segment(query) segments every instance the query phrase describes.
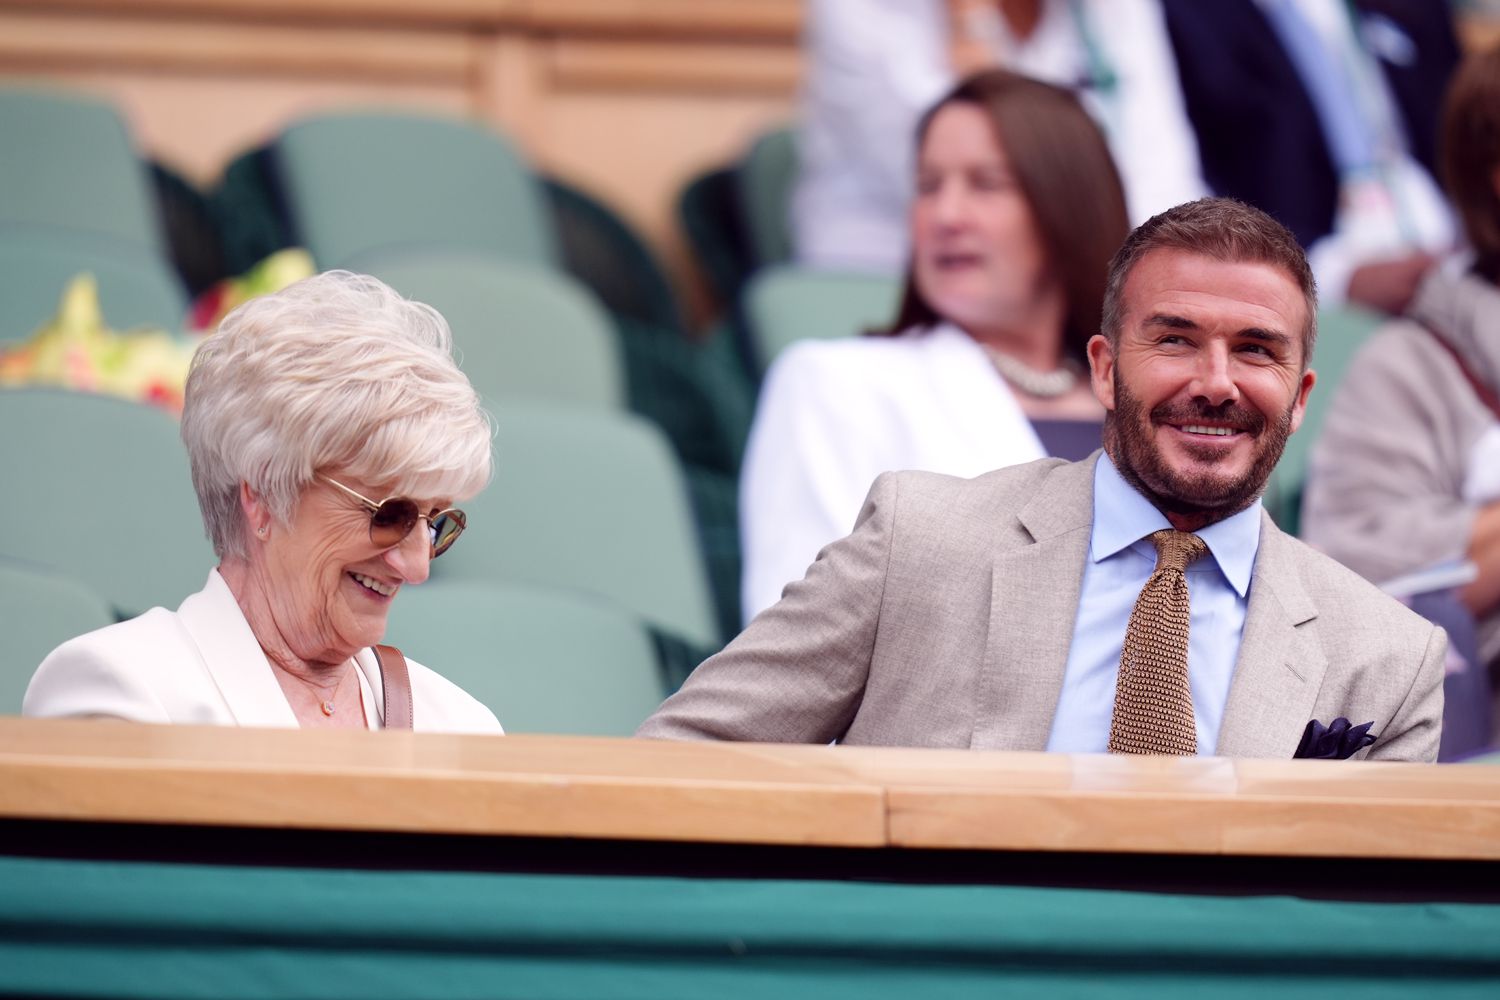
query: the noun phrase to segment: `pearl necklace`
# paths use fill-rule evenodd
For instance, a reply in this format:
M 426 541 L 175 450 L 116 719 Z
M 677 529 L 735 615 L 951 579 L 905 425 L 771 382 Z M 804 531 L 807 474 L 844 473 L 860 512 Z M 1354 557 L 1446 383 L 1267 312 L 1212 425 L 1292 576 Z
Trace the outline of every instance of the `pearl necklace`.
M 1054 398 L 1063 395 L 1078 385 L 1079 375 L 1070 362 L 1050 372 L 1038 371 L 1012 356 L 988 344 L 982 344 L 983 349 L 994 367 L 1003 378 L 1021 392 L 1027 395 L 1039 398 Z

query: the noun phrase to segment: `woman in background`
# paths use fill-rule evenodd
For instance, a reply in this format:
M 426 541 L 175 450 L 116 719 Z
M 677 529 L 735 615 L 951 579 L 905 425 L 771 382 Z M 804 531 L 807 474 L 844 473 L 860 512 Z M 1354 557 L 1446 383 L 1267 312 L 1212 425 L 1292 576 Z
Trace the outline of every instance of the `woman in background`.
M 1098 330 L 1108 262 L 1129 231 L 1123 190 L 1104 138 L 1076 98 L 1065 90 L 1002 70 L 991 70 L 962 81 L 922 118 L 917 131 L 918 161 L 910 220 L 912 252 L 898 318 L 889 332 L 855 339 L 796 343 L 774 361 L 762 389 L 741 481 L 741 524 L 745 555 L 743 602 L 746 621 L 777 600 L 785 584 L 799 578 L 823 546 L 849 532 L 873 478 L 887 470 L 916 469 L 968 476 L 1050 455 L 1080 459 L 1099 446 L 1103 409 L 1088 387 L 1084 347 Z

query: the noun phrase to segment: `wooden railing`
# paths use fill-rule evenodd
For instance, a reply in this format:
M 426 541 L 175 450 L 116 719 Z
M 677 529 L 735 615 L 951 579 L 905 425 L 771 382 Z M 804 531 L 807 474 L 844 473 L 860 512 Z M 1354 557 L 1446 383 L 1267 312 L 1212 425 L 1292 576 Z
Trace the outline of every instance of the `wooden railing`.
M 0 818 L 387 832 L 878 848 L 996 849 L 1033 852 L 1114 852 L 1195 855 L 1500 860 L 1500 768 L 1317 761 L 1241 761 L 750 744 L 690 744 L 541 736 L 473 737 L 387 733 L 255 730 L 0 718 Z

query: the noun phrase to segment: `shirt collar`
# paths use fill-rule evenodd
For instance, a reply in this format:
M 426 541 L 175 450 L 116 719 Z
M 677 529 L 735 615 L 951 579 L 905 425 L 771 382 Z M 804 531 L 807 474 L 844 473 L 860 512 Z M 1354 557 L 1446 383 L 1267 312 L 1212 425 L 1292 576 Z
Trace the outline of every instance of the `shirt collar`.
M 1167 518 L 1123 478 L 1107 454 L 1101 454 L 1094 473 L 1094 513 L 1090 557 L 1096 563 L 1116 554 L 1155 531 L 1172 527 Z M 1243 511 L 1195 532 L 1204 542 L 1222 574 L 1242 599 L 1247 595 L 1260 537 L 1261 503 L 1259 498 Z

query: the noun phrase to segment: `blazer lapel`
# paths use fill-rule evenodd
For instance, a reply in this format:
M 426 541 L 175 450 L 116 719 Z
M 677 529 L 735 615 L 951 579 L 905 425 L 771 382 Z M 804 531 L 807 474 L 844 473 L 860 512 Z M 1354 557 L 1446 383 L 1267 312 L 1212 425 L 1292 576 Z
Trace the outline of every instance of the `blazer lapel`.
M 997 553 L 993 561 L 990 623 L 979 691 L 979 702 L 971 746 L 977 749 L 1042 750 L 1046 747 L 1066 668 L 1091 531 L 1095 454 L 1090 460 L 1059 465 L 1049 473 L 1032 499 L 1016 515 L 1031 541 Z
M 271 671 L 264 654 L 224 579 L 214 570 L 203 590 L 184 601 L 178 611 L 179 619 L 196 644 L 204 668 L 213 679 L 237 724 L 243 726 L 297 728 L 298 723 L 289 703 Z
M 932 388 L 930 396 L 920 397 L 925 405 L 936 404 L 944 408 L 953 434 L 962 435 L 953 454 L 973 456 L 972 475 L 1046 458 L 1047 452 L 1014 395 L 975 339 L 948 323 L 911 342 L 927 361 L 926 372 Z M 968 470 L 952 469 L 957 474 L 970 475 Z
M 1263 512 L 1261 539 L 1253 574 L 1244 631 L 1221 726 L 1216 756 L 1291 759 L 1313 710 L 1327 665 L 1321 650 L 1297 628 L 1316 617 L 1316 607 L 1297 574 L 1294 544 Z

